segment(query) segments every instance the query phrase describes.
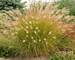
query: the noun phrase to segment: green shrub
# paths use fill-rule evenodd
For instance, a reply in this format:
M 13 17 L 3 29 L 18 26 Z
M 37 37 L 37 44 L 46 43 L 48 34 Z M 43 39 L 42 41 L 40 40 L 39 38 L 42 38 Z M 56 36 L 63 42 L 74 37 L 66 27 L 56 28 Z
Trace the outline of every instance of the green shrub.
M 75 5 L 74 7 L 75 1 L 73 0 L 60 0 L 59 4 L 58 2 L 59 6 L 60 7 L 57 7 L 61 9 L 65 7 L 70 10 L 70 15 L 75 15 Z
M 22 3 L 21 0 L 0 0 L 0 10 L 6 10 L 17 9 L 18 8 L 19 9 L 23 9 L 25 4 L 26 3 Z
M 8 47 L 4 46 L 0 46 L 0 57 L 15 57 L 19 55 L 19 51 L 18 48 L 13 47 L 9 47 L 8 45 Z

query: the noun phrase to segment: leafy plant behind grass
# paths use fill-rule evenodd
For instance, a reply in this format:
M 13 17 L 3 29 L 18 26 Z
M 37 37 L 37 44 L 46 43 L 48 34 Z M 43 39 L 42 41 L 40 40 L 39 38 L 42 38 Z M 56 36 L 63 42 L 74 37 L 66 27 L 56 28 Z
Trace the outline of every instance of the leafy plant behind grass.
M 16 8 L 20 9 L 23 9 L 25 5 L 25 3 L 22 3 L 21 0 L 0 0 L 0 10 L 5 10 L 9 11 L 7 10 L 18 9 Z
M 57 7 L 61 9 L 65 7 L 70 10 L 70 15 L 75 15 L 75 8 L 74 4 L 75 6 L 75 1 L 73 0 L 60 0 L 58 4 L 60 5 Z

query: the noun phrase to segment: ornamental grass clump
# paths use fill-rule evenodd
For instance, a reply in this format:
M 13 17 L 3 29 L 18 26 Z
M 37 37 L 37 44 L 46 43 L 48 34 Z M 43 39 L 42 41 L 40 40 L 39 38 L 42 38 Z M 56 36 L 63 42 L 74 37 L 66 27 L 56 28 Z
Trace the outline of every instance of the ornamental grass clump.
M 58 43 L 60 42 L 62 46 L 63 44 L 64 46 L 64 43 L 62 44 L 61 41 L 62 40 L 66 41 L 67 40 L 68 41 L 67 37 L 66 39 L 65 36 L 61 31 L 61 30 L 58 25 L 57 21 L 56 20 L 58 19 L 52 18 L 54 17 L 49 14 L 50 13 L 48 9 L 47 8 L 43 9 L 42 10 L 42 6 L 40 9 L 36 8 L 32 8 L 34 7 L 30 8 L 27 12 L 25 16 L 24 14 L 21 18 L 20 16 L 19 24 L 18 27 L 19 25 L 19 30 L 17 35 L 18 37 L 18 45 L 21 45 L 19 46 L 21 50 L 21 56 L 28 56 L 26 57 L 30 56 L 28 57 L 32 56 L 30 57 L 35 56 L 48 56 L 50 53 L 55 52 L 59 50 L 58 48 L 59 46 L 57 45 L 61 45 Z M 65 45 L 66 46 L 67 46 L 67 44 Z M 69 42 L 65 42 L 67 43 Z
M 49 55 L 47 54 L 51 51 L 49 50 L 52 50 L 53 46 L 55 50 L 55 48 L 54 45 L 57 40 L 59 35 L 60 35 L 58 28 L 59 27 L 55 27 L 58 25 L 53 22 L 49 20 L 44 20 L 46 19 L 41 18 L 37 20 L 36 19 L 36 18 L 29 17 L 26 21 L 26 19 L 21 20 L 21 22 L 19 23 L 21 23 L 19 32 L 18 33 L 19 42 L 20 42 L 22 50 L 24 47 L 24 51 L 23 52 L 27 55 L 25 56 L 30 56 L 35 55 L 33 56 L 44 55 Z

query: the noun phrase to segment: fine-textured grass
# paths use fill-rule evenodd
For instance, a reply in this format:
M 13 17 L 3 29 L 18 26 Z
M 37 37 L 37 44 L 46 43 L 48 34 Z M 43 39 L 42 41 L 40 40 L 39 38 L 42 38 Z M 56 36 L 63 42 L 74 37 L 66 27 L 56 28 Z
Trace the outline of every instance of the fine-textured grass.
M 5 25 L 1 25 L 2 29 L 1 27 L 0 33 L 1 31 L 0 36 L 0 54 L 1 52 L 0 56 L 3 57 L 1 56 L 7 57 L 18 56 L 18 55 L 26 57 L 39 56 L 47 56 L 51 54 L 60 50 L 61 48 L 62 50 L 66 49 L 67 46 L 67 49 L 69 44 L 68 43 L 70 42 L 70 38 L 69 38 L 65 35 L 64 35 L 59 26 L 58 22 L 60 19 L 56 17 L 60 17 L 56 15 L 58 15 L 58 12 L 56 12 L 57 10 L 56 11 L 52 5 L 50 5 L 46 7 L 44 5 L 44 7 L 40 5 L 40 7 L 38 6 L 35 7 L 35 6 L 30 7 L 26 13 L 26 15 L 21 15 L 20 13 L 20 16 L 17 12 L 17 15 L 15 11 L 14 13 L 16 14 L 11 14 L 13 12 L 9 11 L 10 12 L 10 16 L 7 11 L 5 15 L 8 14 L 6 15 L 13 17 L 9 19 L 6 19 L 9 21 L 5 21 L 5 19 L 2 20 L 6 22 L 5 23 L 3 22 L 0 23 Z M 15 19 L 11 19 L 13 18 L 14 18 Z
M 48 14 L 49 10 L 48 8 L 43 9 L 41 6 L 41 8 L 37 8 L 36 6 L 36 8 L 32 7 L 31 8 L 27 13 L 26 16 L 24 15 L 20 18 L 19 25 L 19 30 L 17 35 L 19 40 L 18 41 L 19 44 L 21 49 L 22 49 L 23 52 L 21 54 L 25 56 L 48 56 L 50 53 L 58 51 L 60 46 L 61 46 L 62 49 L 64 47 L 65 49 L 65 45 L 66 47 L 69 41 L 69 39 L 64 35 L 59 27 L 59 26 L 56 21 L 58 19 L 52 18 L 54 17 L 49 14 L 49 12 Z M 66 42 L 63 42 L 64 41 Z

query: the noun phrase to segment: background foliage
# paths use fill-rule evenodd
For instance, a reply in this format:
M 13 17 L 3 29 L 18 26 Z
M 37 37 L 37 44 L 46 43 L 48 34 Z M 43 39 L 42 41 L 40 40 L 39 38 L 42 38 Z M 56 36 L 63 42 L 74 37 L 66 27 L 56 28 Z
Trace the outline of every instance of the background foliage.
M 25 4 L 25 2 L 23 3 L 22 4 L 21 0 L 0 0 L 0 10 L 7 10 L 18 9 L 16 8 L 20 9 L 24 8 Z
M 74 4 L 75 6 L 75 1 L 73 0 L 60 0 L 59 4 L 58 2 L 59 6 L 58 8 L 60 8 L 60 9 L 65 7 L 70 10 L 70 15 L 75 15 L 75 8 Z

